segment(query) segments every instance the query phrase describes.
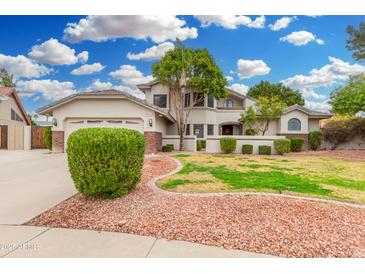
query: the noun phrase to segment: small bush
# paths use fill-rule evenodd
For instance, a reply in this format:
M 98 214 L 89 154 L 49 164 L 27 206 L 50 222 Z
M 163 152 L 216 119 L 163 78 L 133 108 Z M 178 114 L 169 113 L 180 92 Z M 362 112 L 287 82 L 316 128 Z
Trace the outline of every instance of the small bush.
M 47 149 L 52 150 L 52 133 L 51 126 L 47 126 L 49 127 L 45 127 L 44 136 L 44 141 Z
M 291 146 L 291 141 L 288 139 L 278 139 L 274 141 L 274 146 L 278 154 L 283 155 L 285 153 L 286 153 L 290 152 Z
M 312 150 L 319 150 L 317 149 L 321 146 L 323 139 L 323 133 L 320 131 L 313 131 L 309 133 L 309 145 Z
M 235 151 L 236 149 L 237 140 L 234 138 L 230 137 L 220 138 L 220 146 L 221 150 L 225 153 L 231 153 Z
M 253 152 L 253 145 L 248 144 L 244 144 L 243 146 L 242 144 L 242 153 L 245 154 L 252 154 Z
M 206 148 L 206 140 L 197 140 L 197 151 L 201 151 L 201 150 Z
M 99 196 L 105 198 L 115 198 L 127 193 L 129 190 L 133 189 L 140 179 L 144 160 L 145 144 L 144 136 L 137 131 L 128 129 L 116 128 L 84 128 L 71 133 L 67 142 L 67 150 L 68 164 L 71 176 L 78 191 L 86 196 Z
M 289 138 L 291 142 L 291 146 L 290 151 L 293 152 L 300 152 L 302 149 L 302 147 L 304 143 L 304 139 L 302 138 Z
M 173 151 L 174 147 L 172 144 L 167 144 L 164 146 L 162 146 L 162 152 L 169 152 Z
M 271 155 L 271 146 L 260 145 L 259 148 L 259 154 L 262 155 Z
M 257 130 L 253 129 L 246 129 L 245 131 L 245 135 L 249 136 L 253 136 L 257 134 Z

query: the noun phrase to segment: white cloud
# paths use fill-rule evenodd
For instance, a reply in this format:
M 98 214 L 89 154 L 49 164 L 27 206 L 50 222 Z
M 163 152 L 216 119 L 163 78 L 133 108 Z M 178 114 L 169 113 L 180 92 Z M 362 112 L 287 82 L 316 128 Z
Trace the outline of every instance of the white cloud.
M 93 82 L 86 90 L 91 91 L 105 90 L 112 89 L 113 85 L 112 83 L 108 82 L 101 82 L 99 79 L 95 79 Z
M 289 24 L 295 20 L 296 20 L 296 16 L 291 17 L 285 16 L 277 20 L 274 24 L 270 24 L 269 27 L 271 30 L 276 31 L 286 28 Z
M 76 75 L 89 75 L 98 72 L 102 71 L 105 67 L 98 62 L 98 63 L 89 64 L 85 64 L 76 69 L 72 70 L 71 73 L 71 74 Z
M 88 61 L 89 55 L 88 51 L 83 51 L 77 55 L 78 59 L 78 61 L 82 63 L 86 63 Z
M 22 95 L 27 96 L 31 96 L 35 95 L 40 96 L 46 100 L 57 100 L 70 95 L 74 94 L 76 91 L 73 83 L 68 81 L 66 82 L 60 82 L 56 80 L 44 79 L 46 80 L 33 80 L 35 79 L 26 81 L 22 80 L 16 82 L 17 91 Z
M 199 20 L 203 27 L 207 27 L 213 24 L 219 26 L 221 26 L 227 29 L 235 29 L 241 25 L 246 26 L 252 28 L 264 28 L 265 21 L 265 17 L 263 16 L 256 17 L 255 20 L 252 21 L 250 17 L 242 15 L 196 15 L 198 16 L 194 16 Z
M 271 70 L 263 60 L 247 60 L 239 59 L 237 62 L 237 72 L 236 72 L 240 79 L 245 79 L 250 78 L 256 76 L 264 75 L 268 74 Z
M 280 41 L 285 41 L 289 43 L 293 44 L 296 46 L 302 46 L 308 44 L 308 43 L 313 41 L 320 45 L 323 45 L 324 43 L 325 42 L 321 39 L 316 38 L 316 37 L 313 33 L 306 31 L 295 31 L 297 32 L 292 32 L 292 33 L 284 37 L 282 37 L 281 36 Z
M 82 19 L 76 23 L 68 23 L 67 27 L 64 31 L 64 35 L 65 39 L 71 42 L 77 42 L 85 40 L 89 40 L 98 42 L 125 37 L 128 37 L 136 39 L 145 39 L 149 38 L 156 43 L 160 43 L 169 40 L 176 40 L 176 38 L 181 40 L 198 38 L 197 28 L 188 28 L 185 21 L 174 16 L 132 15 L 121 15 L 111 16 L 93 15 Z
M 318 69 L 312 69 L 309 73 L 309 75 L 297 75 L 288 78 L 282 81 L 281 82 L 285 85 L 298 90 L 302 92 L 304 97 L 319 99 L 325 98 L 321 95 L 320 95 L 312 89 L 323 87 L 327 87 L 339 82 L 348 80 L 350 76 L 355 75 L 361 74 L 365 74 L 365 67 L 358 64 L 352 64 L 333 57 L 329 57 L 329 61 L 330 63 Z
M 152 76 L 144 76 L 144 74 L 138 70 L 135 66 L 129 65 L 123 65 L 117 70 L 109 73 L 109 75 L 116 79 L 120 80 L 123 84 L 131 87 L 135 87 L 138 84 L 145 83 L 150 81 L 153 79 Z
M 309 101 L 305 100 L 305 107 L 306 107 L 313 110 L 318 111 L 325 112 L 329 112 L 330 108 L 331 108 L 327 101 L 319 102 Z
M 165 42 L 158 45 L 155 45 L 151 47 L 146 49 L 145 51 L 137 54 L 134 54 L 130 52 L 128 52 L 127 57 L 128 59 L 133 60 L 140 60 L 142 59 L 150 61 L 153 60 L 157 60 L 163 57 L 168 50 L 174 49 L 174 44 L 170 42 Z
M 234 78 L 231 76 L 225 76 L 226 80 L 228 81 L 232 81 Z
M 9 73 L 13 74 L 14 78 L 18 79 L 19 78 L 34 78 L 41 77 L 50 73 L 52 70 L 43 65 L 38 64 L 35 62 L 22 55 L 15 56 L 11 56 L 0 54 L 0 67 L 6 69 Z
M 69 65 L 77 63 L 79 61 L 86 62 L 88 58 L 88 52 L 84 51 L 78 55 L 75 55 L 75 50 L 59 42 L 57 39 L 52 38 L 39 45 L 33 46 L 31 50 L 28 54 L 28 57 L 35 60 L 40 63 L 55 65 Z
M 243 84 L 242 84 L 235 83 L 228 87 L 228 88 L 232 90 L 241 94 L 245 95 L 249 89 L 249 87 Z

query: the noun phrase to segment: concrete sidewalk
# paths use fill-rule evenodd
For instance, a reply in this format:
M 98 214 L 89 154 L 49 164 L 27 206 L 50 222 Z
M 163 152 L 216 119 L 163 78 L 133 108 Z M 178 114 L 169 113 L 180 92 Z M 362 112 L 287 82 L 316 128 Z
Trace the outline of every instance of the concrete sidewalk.
M 203 245 L 182 241 L 159 239 L 152 237 L 142 236 L 123 233 L 109 232 L 101 232 L 89 230 L 81 230 L 27 226 L 9 225 L 0 225 L 0 257 L 25 258 L 74 258 L 97 257 L 134 258 L 239 258 L 262 258 L 271 256 L 236 250 L 229 250 L 222 248 Z

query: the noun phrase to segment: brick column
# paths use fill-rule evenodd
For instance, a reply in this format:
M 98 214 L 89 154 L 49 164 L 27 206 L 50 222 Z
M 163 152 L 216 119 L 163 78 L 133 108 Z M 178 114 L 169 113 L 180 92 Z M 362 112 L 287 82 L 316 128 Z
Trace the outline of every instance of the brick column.
M 52 153 L 60 153 L 64 152 L 64 131 L 52 131 Z
M 160 132 L 144 132 L 146 148 L 145 153 L 148 154 L 155 153 L 162 150 L 162 133 Z
M 300 138 L 304 139 L 304 143 L 302 149 L 304 151 L 308 150 L 309 149 L 308 140 L 308 134 L 303 134 L 287 133 L 279 133 L 276 135 L 281 136 L 285 136 L 287 138 Z

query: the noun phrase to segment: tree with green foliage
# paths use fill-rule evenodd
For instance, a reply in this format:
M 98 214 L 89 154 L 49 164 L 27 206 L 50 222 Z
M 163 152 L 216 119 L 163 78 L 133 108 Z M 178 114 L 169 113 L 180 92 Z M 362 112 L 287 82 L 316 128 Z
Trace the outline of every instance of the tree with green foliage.
M 278 83 L 274 84 L 267 81 L 260 81 L 259 83 L 249 89 L 247 95 L 257 99 L 260 97 L 265 97 L 270 98 L 275 95 L 281 101 L 286 103 L 287 106 L 290 106 L 296 104 L 303 106 L 305 102 L 300 92 L 289 87 L 284 86 L 282 83 Z
M 241 113 L 241 119 L 243 123 L 245 126 L 245 135 L 256 135 L 258 131 L 257 124 L 257 118 L 256 113 L 253 107 L 254 106 L 249 106 L 246 112 Z
M 259 120 L 261 123 L 261 125 L 259 129 L 262 133 L 264 136 L 269 127 L 270 122 L 274 121 L 279 119 L 283 111 L 287 106 L 285 102 L 281 101 L 278 97 L 274 96 L 270 97 L 265 97 L 261 96 L 258 98 L 256 110 L 257 108 L 257 113 Z
M 6 69 L 2 68 L 0 70 L 0 86 L 7 87 L 15 87 L 15 85 L 13 79 L 13 75 L 9 73 L 8 72 Z
M 160 61 L 152 66 L 152 70 L 153 76 L 163 84 L 169 87 L 171 102 L 171 108 L 175 109 L 177 130 L 180 137 L 180 143 L 179 150 L 183 150 L 183 140 L 188 117 L 193 106 L 198 103 L 204 100 L 204 96 L 212 96 L 218 99 L 227 97 L 227 92 L 225 88 L 227 81 L 222 72 L 209 52 L 205 49 L 194 49 L 185 47 L 179 40 L 176 46 L 173 50 L 168 51 Z M 184 99 L 185 89 L 194 93 L 198 94 L 198 96 L 193 96 L 193 102 L 188 106 L 184 107 Z
M 353 115 L 360 111 L 365 111 L 365 75 L 360 75 L 351 77 L 348 83 L 345 87 L 339 88 L 332 92 L 331 94 L 329 103 L 332 107 L 332 112 L 339 114 L 346 115 Z
M 351 52 L 352 50 L 352 55 L 354 59 L 360 61 L 365 59 L 365 22 L 361 22 L 358 29 L 357 29 L 352 26 L 348 26 L 346 30 L 349 36 L 346 46 Z

